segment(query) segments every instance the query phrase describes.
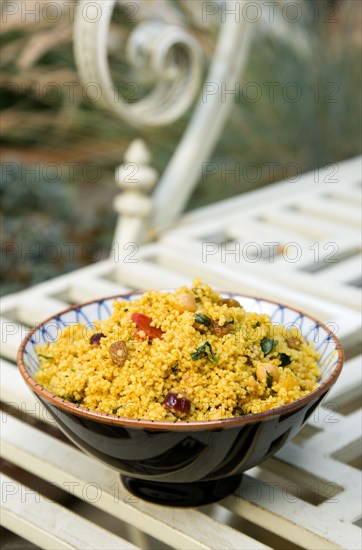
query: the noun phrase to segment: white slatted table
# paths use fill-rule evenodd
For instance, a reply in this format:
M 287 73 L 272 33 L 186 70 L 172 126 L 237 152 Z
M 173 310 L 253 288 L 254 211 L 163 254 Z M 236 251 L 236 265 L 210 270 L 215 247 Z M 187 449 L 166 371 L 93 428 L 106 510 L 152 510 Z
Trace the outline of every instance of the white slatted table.
M 361 323 L 360 306 L 360 270 L 361 266 L 360 209 L 361 158 L 338 164 L 337 182 L 329 182 L 330 167 L 318 174 L 319 184 L 315 180 L 316 174 L 308 174 L 295 184 L 284 182 L 189 213 L 156 243 L 143 246 L 137 253 L 136 263 L 115 263 L 108 260 L 55 279 L 2 299 L 2 333 L 1 398 L 4 408 L 2 423 L 2 454 L 4 461 L 2 487 L 2 522 L 5 527 L 42 548 L 216 548 L 252 549 L 260 548 L 361 549 L 361 442 L 361 357 L 359 353 Z M 326 401 L 314 414 L 300 434 L 273 458 L 246 473 L 238 492 L 218 504 L 195 510 L 172 509 L 141 502 L 118 486 L 118 474 L 89 457 L 64 440 L 52 421 L 26 388 L 15 366 L 15 352 L 29 327 L 70 304 L 117 293 L 127 289 L 171 287 L 190 282 L 194 276 L 200 276 L 215 287 L 240 291 L 283 301 L 296 306 L 328 323 L 342 340 L 347 359 L 342 375 Z M 43 497 L 44 481 L 48 492 Z

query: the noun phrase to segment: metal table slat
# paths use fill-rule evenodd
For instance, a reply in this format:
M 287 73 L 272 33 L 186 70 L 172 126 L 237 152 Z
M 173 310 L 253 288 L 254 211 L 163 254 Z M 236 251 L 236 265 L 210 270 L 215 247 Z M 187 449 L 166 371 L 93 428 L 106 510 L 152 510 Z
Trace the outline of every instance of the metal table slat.
M 332 200 L 327 196 L 320 196 L 311 201 L 304 201 L 299 203 L 298 208 L 300 211 L 317 215 L 322 218 L 324 218 L 351 226 L 358 228 L 360 227 L 361 219 L 360 205 L 353 203 L 344 204 L 342 209 L 338 201 Z
M 185 215 L 175 228 L 163 234 L 159 242 L 140 247 L 136 264 L 119 263 L 109 259 L 38 285 L 32 289 L 4 297 L 1 306 L 3 325 L 1 374 L 2 378 L 2 402 L 12 404 L 19 419 L 6 412 L 4 416 L 2 450 L 5 459 L 56 485 L 74 482 L 75 495 L 127 524 L 141 536 L 144 531 L 163 543 L 180 548 L 266 548 L 269 542 L 254 530 L 257 526 L 270 535 L 279 534 L 285 541 L 274 541 L 276 549 L 286 547 L 288 540 L 306 548 L 339 548 L 352 549 L 360 547 L 360 481 L 358 469 L 360 424 L 359 419 L 360 402 L 361 358 L 354 357 L 347 362 L 339 380 L 323 405 L 316 410 L 294 442 L 285 447 L 272 459 L 246 473 L 238 494 L 202 511 L 172 509 L 135 501 L 118 483 L 118 474 L 60 440 L 26 424 L 28 414 L 44 422 L 51 422 L 44 409 L 27 390 L 13 363 L 20 341 L 35 322 L 67 305 L 121 292 L 129 288 L 170 287 L 191 281 L 194 276 L 200 276 L 214 286 L 281 300 L 333 323 L 347 353 L 351 354 L 360 337 L 361 318 L 357 311 L 360 294 L 356 284 L 360 273 L 358 252 L 315 273 L 302 272 L 298 263 L 283 270 L 281 262 L 262 262 L 236 265 L 232 262 L 221 262 L 219 257 L 203 262 L 201 251 L 202 241 L 213 240 L 236 242 L 293 239 L 308 248 L 317 234 L 327 242 L 339 243 L 344 250 L 359 243 L 359 236 L 346 215 L 339 215 L 338 208 L 345 204 L 356 222 L 356 205 L 360 197 L 360 174 L 361 158 L 338 164 L 338 181 L 332 183 L 328 179 L 334 166 L 304 175 L 297 183 L 284 182 L 203 208 Z M 278 219 L 263 222 L 264 212 L 274 209 L 299 219 L 294 228 L 283 226 Z M 6 512 L 9 529 L 16 531 L 16 520 L 26 523 L 25 513 L 19 507 L 15 513 Z M 325 220 L 318 220 L 318 214 L 309 205 L 314 199 L 322 209 L 332 204 L 330 215 L 324 210 Z M 293 483 L 303 492 L 296 498 L 285 490 Z M 100 485 L 102 498 L 94 503 L 97 486 L 90 487 L 94 480 Z M 155 542 L 132 538 L 144 550 Z M 340 489 L 334 498 L 329 498 L 328 490 L 337 483 Z M 89 494 L 84 496 L 81 489 L 89 484 Z M 302 212 L 293 211 L 303 201 Z M 310 490 L 315 490 L 316 503 L 311 498 Z M 81 515 L 72 519 L 81 525 Z M 255 489 L 262 491 L 255 501 Z
M 22 340 L 25 338 L 29 330 L 26 326 L 5 316 L 1 316 L 0 319 L 1 343 L 1 355 L 11 360 L 16 358 L 16 355 Z
M 24 297 L 19 304 L 17 310 L 17 319 L 24 324 L 32 328 L 37 324 L 50 317 L 62 310 L 68 307 L 67 303 L 61 300 L 48 296 L 45 297 L 35 292 L 32 294 Z
M 327 183 L 325 177 L 330 171 L 330 167 L 325 167 L 319 170 L 319 177 L 316 177 L 316 170 L 304 174 L 295 182 L 282 181 L 276 182 L 269 186 L 218 202 L 188 213 L 177 223 L 178 227 L 197 225 L 202 222 L 223 218 L 227 220 L 237 212 L 243 216 L 261 207 L 269 208 L 274 203 L 279 205 L 294 201 L 297 205 L 299 200 L 306 201 L 309 195 L 320 194 L 326 195 L 335 194 L 349 195 L 353 202 L 354 196 L 360 201 L 361 170 L 362 156 L 357 157 L 338 163 L 339 175 L 338 181 Z
M 170 266 L 177 270 L 181 270 L 192 277 L 196 274 L 220 288 L 226 288 L 236 292 L 245 293 L 280 301 L 305 311 L 322 320 L 327 321 L 334 319 L 341 327 L 341 331 L 349 333 L 358 332 L 361 322 L 360 315 L 349 308 L 334 302 L 323 300 L 308 293 L 304 290 L 297 290 L 271 280 L 263 276 L 260 271 L 258 275 L 250 269 L 235 269 L 235 264 L 229 265 L 216 261 L 203 262 L 201 255 L 195 255 L 196 246 L 193 242 L 193 248 L 183 241 L 179 241 L 177 250 L 171 243 L 161 243 L 159 255 L 159 260 L 163 265 Z M 343 324 L 339 321 L 343 318 Z
M 177 273 L 175 270 L 165 268 L 145 259 L 139 259 L 138 263 L 130 264 L 119 269 L 119 276 L 122 281 L 127 284 L 132 284 L 134 288 L 145 290 L 151 288 L 156 288 L 160 289 L 165 288 L 175 288 L 189 283 L 189 278 L 182 274 Z
M 53 483 L 83 499 L 87 496 L 91 504 L 137 527 L 141 530 L 173 546 L 183 548 L 208 549 L 211 540 L 215 548 L 236 548 L 261 549 L 268 547 L 241 533 L 236 532 L 228 526 L 224 526 L 198 511 L 182 509 L 176 511 L 172 508 L 158 506 L 142 502 L 125 491 L 116 472 L 86 456 L 80 451 L 13 418 L 8 417 L 3 429 L 3 457 L 37 475 L 41 471 L 43 479 Z
M 332 388 L 324 402 L 324 406 L 328 407 L 332 404 L 338 407 L 353 401 L 361 395 L 362 379 L 362 357 L 361 355 L 347 361 L 346 360 L 337 384 Z
M 22 378 L 19 374 L 16 365 L 9 362 L 4 359 L 0 359 L 0 370 L 2 383 L 0 393 L 2 403 L 13 408 L 15 413 L 19 415 L 22 419 L 27 415 L 33 416 L 39 420 L 46 422 L 55 426 L 56 424 L 53 418 L 47 412 L 43 405 L 37 400 L 28 388 Z M 3 413 L 3 420 L 7 421 L 8 413 Z
M 270 495 L 270 486 L 245 474 L 243 494 L 248 495 L 249 491 L 253 496 L 249 502 L 244 499 L 237 499 L 229 497 L 223 501 L 223 505 L 236 514 L 256 523 L 265 529 L 278 532 L 287 540 L 308 549 L 319 550 L 330 550 L 334 548 L 347 548 L 351 550 L 360 550 L 360 528 L 337 522 L 328 514 L 319 510 L 317 514 L 315 508 L 306 503 L 292 498 L 285 499 L 285 493 L 276 486 L 273 490 L 273 499 L 265 495 Z M 254 499 L 256 492 L 260 497 L 256 503 Z
M 8 476 L 1 474 L 1 484 L 2 520 L 3 526 L 41 547 L 54 550 L 87 548 L 97 550 L 138 550 L 132 543 L 110 533 L 87 520 L 44 497 L 35 491 L 21 484 Z
M 90 278 L 81 277 L 72 281 L 71 285 L 67 291 L 67 298 L 74 303 L 81 303 L 93 300 L 102 297 L 110 296 L 129 291 L 129 287 L 105 279 L 98 278 L 100 277 L 90 279 Z
M 309 302 L 312 295 L 330 301 L 332 294 L 335 298 L 332 303 L 339 303 L 343 306 L 359 310 L 360 304 L 360 289 L 355 286 L 343 283 L 343 293 L 341 293 L 341 272 L 330 279 L 327 286 L 322 276 L 328 277 L 329 270 L 338 265 L 342 271 L 342 263 L 328 264 L 328 269 L 324 269 L 317 273 L 301 272 L 299 262 L 297 271 L 295 264 L 289 264 L 282 260 L 277 260 L 270 264 L 268 260 L 248 261 L 239 261 L 236 255 L 230 258 L 233 274 L 237 273 L 240 280 L 237 290 L 241 292 L 250 292 L 255 294 L 261 285 L 256 282 L 262 278 L 267 281 L 270 291 L 265 297 L 273 298 L 278 296 L 282 299 L 280 292 L 281 283 L 286 288 L 292 283 L 294 288 L 305 295 L 306 287 L 309 295 L 301 303 Z M 210 265 L 220 265 L 221 254 L 209 256 L 203 262 L 201 243 L 180 238 L 177 239 L 177 253 L 175 249 L 176 241 L 165 238 L 162 242 L 166 249 L 161 249 L 160 261 L 166 265 L 181 266 L 186 270 L 189 264 L 193 265 L 192 272 L 211 272 Z M 349 278 L 347 268 L 343 272 L 344 278 Z M 356 271 L 352 271 L 350 278 L 357 277 Z M 318 301 L 317 300 L 311 308 L 308 304 L 310 314 Z M 247 283 L 247 275 L 251 280 L 254 284 Z M 221 266 L 228 267 L 225 262 L 221 262 Z M 303 263 L 313 263 L 310 256 L 308 262 Z M 289 302 L 292 306 L 293 302 L 290 297 Z M 314 314 L 320 317 L 320 311 Z M 228 250 L 233 250 L 230 244 Z M 198 259 L 200 267 L 196 266 Z M 188 271 L 191 273 L 191 266 Z M 356 264 L 356 269 L 360 268 Z

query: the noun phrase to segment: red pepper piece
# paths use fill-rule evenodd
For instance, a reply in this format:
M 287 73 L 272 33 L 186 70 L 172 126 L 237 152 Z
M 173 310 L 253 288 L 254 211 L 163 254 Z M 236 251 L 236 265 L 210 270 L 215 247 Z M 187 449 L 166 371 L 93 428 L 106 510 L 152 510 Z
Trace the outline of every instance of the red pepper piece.
M 141 330 L 146 334 L 146 338 L 142 339 L 153 338 L 162 338 L 163 332 L 160 328 L 158 328 L 151 326 L 152 320 L 151 318 L 143 314 L 139 313 L 133 313 L 131 316 L 131 320 L 135 323 L 138 329 Z M 136 336 L 140 337 L 139 335 Z

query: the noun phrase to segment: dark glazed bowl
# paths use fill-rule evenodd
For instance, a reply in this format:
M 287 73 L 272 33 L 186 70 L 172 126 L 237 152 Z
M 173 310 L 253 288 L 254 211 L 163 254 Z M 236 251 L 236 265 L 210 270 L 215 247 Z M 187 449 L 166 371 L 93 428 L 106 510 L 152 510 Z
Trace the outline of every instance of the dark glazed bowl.
M 306 314 L 278 303 L 237 294 L 220 293 L 224 296 L 237 299 L 246 310 L 269 314 L 273 323 L 299 327 L 304 337 L 320 352 L 320 364 L 322 371 L 319 387 L 308 395 L 290 404 L 263 413 L 215 421 L 193 422 L 159 422 L 142 419 L 129 419 L 89 410 L 54 395 L 35 382 L 35 374 L 39 367 L 35 346 L 55 341 L 63 328 L 71 323 L 83 322 L 91 327 L 93 321 L 110 317 L 113 300 L 119 298 L 130 300 L 136 299 L 141 294 L 135 292 L 125 295 L 112 297 L 73 307 L 45 321 L 32 330 L 23 342 L 18 353 L 18 363 L 21 374 L 32 391 L 54 418 L 64 433 L 84 451 L 119 471 L 126 487 L 134 494 L 149 501 L 177 506 L 196 506 L 216 501 L 232 493 L 238 487 L 243 472 L 257 465 L 280 449 L 287 441 L 294 437 L 337 379 L 343 365 L 343 353 L 339 341 L 327 327 Z

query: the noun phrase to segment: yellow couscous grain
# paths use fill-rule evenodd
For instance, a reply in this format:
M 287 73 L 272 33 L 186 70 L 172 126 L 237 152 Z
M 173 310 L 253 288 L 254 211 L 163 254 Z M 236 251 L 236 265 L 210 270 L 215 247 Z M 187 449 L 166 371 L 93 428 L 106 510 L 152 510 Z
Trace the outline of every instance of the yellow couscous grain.
M 174 292 L 148 291 L 134 301 L 116 300 L 110 319 L 95 322 L 92 331 L 80 323 L 65 328 L 56 342 L 47 344 L 37 349 L 41 366 L 36 376 L 37 382 L 55 394 L 89 409 L 124 417 L 164 421 L 208 421 L 262 412 L 297 400 L 315 389 L 320 372 L 317 353 L 296 328 L 273 325 L 268 315 L 245 311 L 241 306 L 222 298 L 208 286 L 197 279 L 191 289 L 183 287 Z M 122 343 L 110 348 L 116 342 Z

